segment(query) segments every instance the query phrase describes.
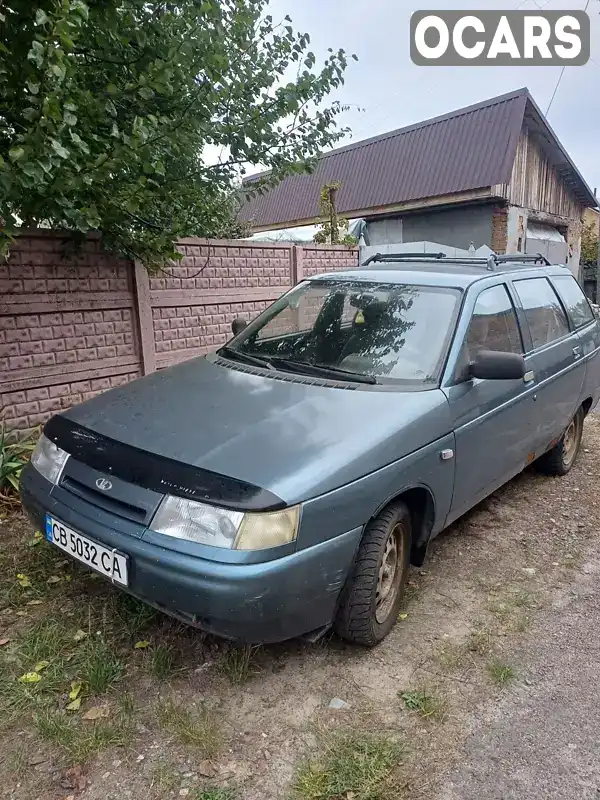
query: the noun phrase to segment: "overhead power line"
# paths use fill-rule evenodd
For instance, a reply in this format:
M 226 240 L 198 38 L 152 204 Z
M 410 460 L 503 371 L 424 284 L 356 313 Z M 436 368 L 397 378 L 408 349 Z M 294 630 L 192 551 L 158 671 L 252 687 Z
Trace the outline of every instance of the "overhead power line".
M 546 117 L 547 117 L 551 108 L 553 102 L 556 95 L 564 74 L 567 65 L 563 65 L 549 103 L 546 112 Z M 584 13 L 587 11 L 590 1 L 591 0 L 587 0 L 584 9 Z

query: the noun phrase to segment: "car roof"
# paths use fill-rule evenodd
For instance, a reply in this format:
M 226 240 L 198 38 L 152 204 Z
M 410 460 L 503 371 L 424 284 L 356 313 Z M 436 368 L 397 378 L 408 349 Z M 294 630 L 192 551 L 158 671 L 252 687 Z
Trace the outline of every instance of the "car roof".
M 501 275 L 513 278 L 538 277 L 552 275 L 573 275 L 565 265 L 532 265 L 531 263 L 499 262 L 492 271 L 483 263 L 475 265 L 464 262 L 445 263 L 440 260 L 435 263 L 414 261 L 379 263 L 371 266 L 314 275 L 305 279 L 310 281 L 319 280 L 354 281 L 394 284 L 407 284 L 466 289 L 475 282 Z

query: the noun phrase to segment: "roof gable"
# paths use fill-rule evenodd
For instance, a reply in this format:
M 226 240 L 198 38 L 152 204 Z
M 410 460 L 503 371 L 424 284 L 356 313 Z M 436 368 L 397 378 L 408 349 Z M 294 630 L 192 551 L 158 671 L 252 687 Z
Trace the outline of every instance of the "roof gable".
M 536 109 L 528 90 L 524 88 L 448 114 L 333 150 L 320 158 L 313 173 L 290 176 L 264 194 L 252 196 L 241 209 L 240 218 L 257 228 L 311 221 L 320 216 L 319 197 L 323 184 L 341 182 L 337 198 L 339 213 L 351 216 L 356 212 L 509 183 L 526 109 L 530 103 Z M 261 174 L 245 179 L 245 187 L 260 179 Z M 589 188 L 569 160 L 580 182 L 591 195 Z

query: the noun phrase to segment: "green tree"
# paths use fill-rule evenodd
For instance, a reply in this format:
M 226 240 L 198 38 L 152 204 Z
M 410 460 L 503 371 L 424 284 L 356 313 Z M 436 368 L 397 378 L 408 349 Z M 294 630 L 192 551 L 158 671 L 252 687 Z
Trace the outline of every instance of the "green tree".
M 269 186 L 290 173 L 308 169 L 322 149 L 337 141 L 346 131 L 337 127 L 338 102 L 326 104 L 327 95 L 342 84 L 347 61 L 344 51 L 331 52 L 318 70 L 308 34 L 294 32 L 288 17 L 279 25 L 264 13 L 268 0 L 182 0 L 173 3 L 142 0 L 10 0 L 0 5 L 0 242 L 4 249 L 21 224 L 45 224 L 81 232 L 100 228 L 108 247 L 155 265 L 175 256 L 174 243 L 179 237 L 236 235 L 243 230 L 235 223 L 238 193 L 234 190 L 245 164 L 259 164 L 270 170 Z
M 594 265 L 597 263 L 598 253 L 598 237 L 597 233 L 598 227 L 593 222 L 583 226 L 581 241 L 581 263 L 588 265 Z
M 342 244 L 353 245 L 357 244 L 357 239 L 348 230 L 349 223 L 347 219 L 340 217 L 337 212 L 336 203 L 337 193 L 341 187 L 341 183 L 337 182 L 336 183 L 326 184 L 322 188 L 320 196 L 320 210 L 323 221 L 320 229 L 313 238 L 314 242 L 319 243 Z

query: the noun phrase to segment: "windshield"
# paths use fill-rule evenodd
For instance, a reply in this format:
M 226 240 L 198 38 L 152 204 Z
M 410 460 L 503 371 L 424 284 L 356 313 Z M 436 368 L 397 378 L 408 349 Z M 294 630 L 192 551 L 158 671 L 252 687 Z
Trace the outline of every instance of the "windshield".
M 439 287 L 398 284 L 382 284 L 331 279 L 302 283 L 286 294 L 247 326 L 228 346 L 229 355 L 266 360 L 272 368 L 302 369 L 305 373 L 330 371 L 334 377 L 348 373 L 348 378 L 375 383 L 399 382 L 429 386 L 438 382 L 458 309 L 460 294 L 458 290 Z

